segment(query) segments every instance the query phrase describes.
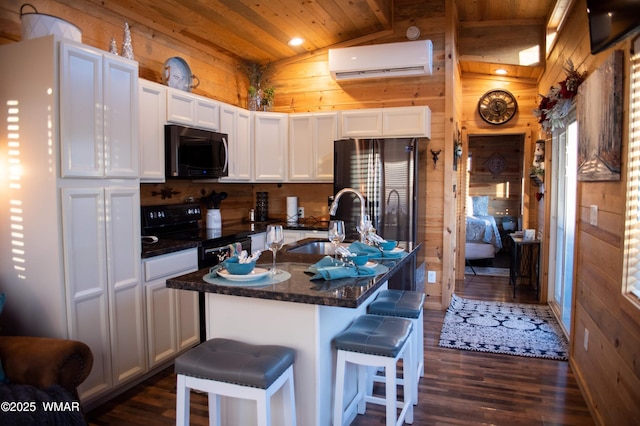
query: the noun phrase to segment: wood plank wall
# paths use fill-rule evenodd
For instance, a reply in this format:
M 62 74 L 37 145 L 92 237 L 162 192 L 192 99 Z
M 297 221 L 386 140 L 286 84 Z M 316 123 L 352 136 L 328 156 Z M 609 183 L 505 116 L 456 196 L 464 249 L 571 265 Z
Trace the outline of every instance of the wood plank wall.
M 451 210 L 451 202 L 444 199 L 451 191 L 450 175 L 452 171 L 452 141 L 451 134 L 452 118 L 444 109 L 452 89 L 446 85 L 445 67 L 452 57 L 448 55 L 445 38 L 446 8 L 454 8 L 450 3 L 443 0 L 431 0 L 420 2 L 409 0 L 395 0 L 393 35 L 375 40 L 375 44 L 404 41 L 406 28 L 415 24 L 421 31 L 420 39 L 430 39 L 433 43 L 433 75 L 428 77 L 403 79 L 386 79 L 336 83 L 328 74 L 326 54 L 313 56 L 297 62 L 278 66 L 273 81 L 277 90 L 274 109 L 285 112 L 307 112 L 419 105 L 428 105 L 432 112 L 432 137 L 426 148 L 428 160 L 421 187 L 420 202 L 426 207 L 424 215 L 419 215 L 418 235 L 425 235 L 424 248 L 419 255 L 419 264 L 424 263 L 426 269 L 436 271 L 437 283 L 427 286 L 427 304 L 438 309 L 449 304 L 441 300 L 443 286 L 451 287 L 454 279 L 454 264 L 450 264 L 455 246 L 455 220 L 449 222 L 455 215 L 455 204 Z M 430 154 L 431 150 L 443 150 L 435 169 Z
M 637 424 L 640 415 L 640 308 L 622 294 L 624 242 L 625 197 L 626 191 L 629 101 L 629 66 L 630 40 L 597 55 L 590 55 L 585 0 L 577 0 L 564 27 L 560 33 L 555 48 L 551 51 L 548 66 L 538 86 L 540 93 L 546 93 L 551 85 L 566 78 L 563 67 L 570 58 L 579 70 L 591 72 L 597 68 L 615 48 L 622 49 L 625 55 L 624 90 L 624 119 L 623 152 L 621 182 L 578 182 L 578 209 L 575 256 L 574 299 L 570 363 L 596 421 L 602 425 Z M 598 206 L 599 214 L 598 226 L 589 225 L 589 208 L 592 204 Z M 584 348 L 585 329 L 589 331 L 588 350 Z

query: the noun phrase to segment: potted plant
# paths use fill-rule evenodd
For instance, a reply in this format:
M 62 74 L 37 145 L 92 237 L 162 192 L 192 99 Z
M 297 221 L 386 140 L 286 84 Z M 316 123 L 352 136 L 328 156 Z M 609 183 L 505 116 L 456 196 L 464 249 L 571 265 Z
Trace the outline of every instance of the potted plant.
M 530 169 L 529 173 L 530 179 L 531 177 L 534 182 L 534 186 L 538 186 L 544 182 L 544 178 L 545 170 L 543 167 L 537 166 L 532 166 Z
M 273 105 L 273 100 L 275 93 L 275 88 L 269 85 L 269 79 L 273 72 L 273 67 L 272 63 L 262 64 L 250 61 L 245 61 L 240 65 L 241 70 L 247 77 L 249 81 L 248 96 L 248 109 L 253 111 L 260 110 L 270 111 Z

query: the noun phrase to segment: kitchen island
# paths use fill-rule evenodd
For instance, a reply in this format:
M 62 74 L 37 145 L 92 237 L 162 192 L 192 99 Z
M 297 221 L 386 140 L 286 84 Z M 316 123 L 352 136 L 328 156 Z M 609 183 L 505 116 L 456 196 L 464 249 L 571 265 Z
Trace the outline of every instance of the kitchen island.
M 235 339 L 255 344 L 277 344 L 291 347 L 296 350 L 294 373 L 298 425 L 331 425 L 333 385 L 335 378 L 335 351 L 332 346 L 332 338 L 346 328 L 356 317 L 365 313 L 368 305 L 382 289 L 386 289 L 389 279 L 409 262 L 413 261 L 420 245 L 410 245 L 406 248 L 406 255 L 398 259 L 379 259 L 380 265 L 386 266 L 386 271 L 374 277 L 346 278 L 332 281 L 312 280 L 306 269 L 324 256 L 288 252 L 297 245 L 303 244 L 305 240 L 285 247 L 278 253 L 278 268 L 290 274 L 291 278 L 282 282 L 265 286 L 218 285 L 207 283 L 204 279 L 210 272 L 206 269 L 167 280 L 167 287 L 206 293 L 206 303 L 207 339 L 218 337 Z M 255 420 L 255 406 L 251 402 L 226 399 L 223 404 L 224 424 L 252 424 Z M 274 424 L 281 424 L 280 412 L 281 396 L 279 391 L 273 398 Z M 269 267 L 271 259 L 270 253 L 264 251 L 258 264 L 262 267 Z M 350 383 L 348 390 L 353 391 L 356 383 Z

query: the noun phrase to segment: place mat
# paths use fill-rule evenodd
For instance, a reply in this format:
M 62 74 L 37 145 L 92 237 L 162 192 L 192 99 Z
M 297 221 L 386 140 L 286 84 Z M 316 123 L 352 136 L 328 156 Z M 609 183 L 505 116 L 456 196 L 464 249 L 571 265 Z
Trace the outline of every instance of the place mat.
M 279 270 L 279 273 L 273 276 L 269 274 L 261 279 L 250 281 L 232 281 L 219 277 L 216 272 L 214 272 L 207 274 L 203 277 L 204 281 L 210 284 L 239 287 L 259 287 L 266 286 L 283 282 L 291 278 L 291 274 L 286 271 Z

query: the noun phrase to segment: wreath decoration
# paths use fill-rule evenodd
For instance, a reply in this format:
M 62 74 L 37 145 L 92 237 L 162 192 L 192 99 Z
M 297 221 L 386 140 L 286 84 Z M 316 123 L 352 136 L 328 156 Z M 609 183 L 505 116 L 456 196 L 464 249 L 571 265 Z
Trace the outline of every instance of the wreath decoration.
M 553 131 L 554 129 L 564 127 L 564 119 L 568 114 L 579 87 L 586 78 L 586 72 L 582 73 L 576 71 L 571 60 L 568 60 L 564 70 L 568 76 L 556 86 L 551 86 L 547 95 L 539 95 L 541 98 L 538 108 L 533 110 L 533 114 L 538 118 L 538 122 L 546 132 Z

